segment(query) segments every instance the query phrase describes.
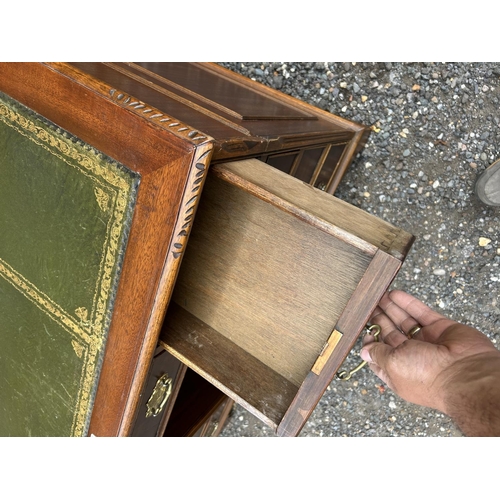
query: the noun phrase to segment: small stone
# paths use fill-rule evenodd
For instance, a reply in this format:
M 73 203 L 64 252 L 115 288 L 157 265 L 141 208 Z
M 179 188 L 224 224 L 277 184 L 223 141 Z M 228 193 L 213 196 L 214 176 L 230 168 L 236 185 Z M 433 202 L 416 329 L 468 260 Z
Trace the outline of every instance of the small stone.
M 412 90 L 415 91 L 419 91 L 421 89 L 420 85 L 416 84 L 415 83 L 412 87 Z
M 439 180 L 436 180 L 432 185 L 432 186 L 435 190 L 440 185 Z
M 446 273 L 447 272 L 443 269 L 435 269 L 433 272 L 434 275 L 439 276 L 444 276 Z
M 340 82 L 339 86 L 342 88 L 347 88 L 347 83 L 343 81 L 344 82 Z
M 491 239 L 486 238 L 484 237 L 480 237 L 479 240 L 479 246 L 484 247 L 491 243 Z
M 403 152 L 403 156 L 406 157 L 408 157 L 410 155 L 410 151 L 411 150 L 407 149 Z
M 397 408 L 396 404 L 392 401 L 390 401 L 388 406 L 392 409 L 396 409 Z
M 370 193 L 368 192 L 364 192 L 363 195 L 365 198 L 369 198 L 370 197 Z
M 364 102 L 366 102 L 368 98 L 366 95 L 362 95 L 361 97 L 361 101 Z

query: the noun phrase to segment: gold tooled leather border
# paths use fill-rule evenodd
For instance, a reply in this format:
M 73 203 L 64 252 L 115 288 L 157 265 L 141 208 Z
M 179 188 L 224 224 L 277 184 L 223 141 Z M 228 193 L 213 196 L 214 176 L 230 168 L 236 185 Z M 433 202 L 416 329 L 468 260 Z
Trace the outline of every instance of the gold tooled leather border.
M 124 223 L 129 214 L 131 201 L 134 191 L 130 176 L 127 180 L 113 160 L 103 166 L 103 155 L 77 141 L 73 142 L 67 133 L 56 127 L 41 127 L 37 122 L 42 123 L 36 114 L 26 107 L 28 117 L 16 111 L 15 107 L 25 108 L 17 102 L 14 107 L 0 95 L 0 120 L 5 124 L 54 155 L 92 180 L 97 203 L 102 211 L 108 212 L 109 216 L 90 317 L 86 308 L 77 308 L 74 313 L 68 312 L 6 262 L 0 258 L 0 275 L 53 320 L 71 334 L 73 348 L 77 356 L 84 359 L 71 431 L 71 436 L 81 436 L 86 434 L 95 388 L 95 378 L 109 326 L 108 304 L 113 292 L 116 271 L 124 236 Z

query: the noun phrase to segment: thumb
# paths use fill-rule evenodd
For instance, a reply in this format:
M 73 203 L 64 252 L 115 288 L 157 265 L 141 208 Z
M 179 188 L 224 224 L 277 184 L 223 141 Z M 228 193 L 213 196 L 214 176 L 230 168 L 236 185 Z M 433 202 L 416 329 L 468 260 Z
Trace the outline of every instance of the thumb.
M 360 353 L 361 358 L 369 363 L 374 363 L 381 367 L 385 367 L 388 357 L 394 348 L 386 344 L 379 342 L 374 342 L 364 346 Z

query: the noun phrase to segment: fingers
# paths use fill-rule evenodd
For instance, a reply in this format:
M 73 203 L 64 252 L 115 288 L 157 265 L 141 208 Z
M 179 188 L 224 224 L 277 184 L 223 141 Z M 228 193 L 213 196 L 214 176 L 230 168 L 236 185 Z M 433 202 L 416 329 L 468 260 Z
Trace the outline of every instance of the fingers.
M 388 385 L 391 386 L 391 384 L 386 370 L 385 369 L 388 357 L 394 348 L 384 343 L 371 342 L 363 347 L 360 353 L 361 358 L 369 363 L 370 368 L 380 379 Z
M 372 317 L 372 322 L 379 324 L 383 328 L 381 338 L 390 345 L 396 347 L 407 339 L 407 334 L 415 327 L 422 326 L 422 330 L 412 337 L 416 340 L 434 342 L 438 339 L 446 322 L 454 323 L 442 315 L 434 311 L 417 299 L 403 291 L 395 290 L 385 294 L 380 301 L 378 306 Z
M 380 307 L 390 319 L 393 323 L 404 335 L 406 340 L 406 335 L 414 326 L 420 326 L 418 321 L 404 309 L 394 302 L 390 294 L 385 294 L 379 304 Z
M 381 328 L 381 332 L 380 336 L 382 341 L 387 344 L 393 347 L 396 347 L 407 340 L 407 337 L 401 332 L 388 315 L 388 314 L 379 307 L 377 307 L 374 312 L 370 320 L 372 324 L 378 324 Z
M 428 326 L 446 317 L 434 311 L 422 302 L 406 292 L 399 290 L 393 290 L 388 294 L 390 300 L 410 317 L 417 321 L 415 322 L 423 326 Z

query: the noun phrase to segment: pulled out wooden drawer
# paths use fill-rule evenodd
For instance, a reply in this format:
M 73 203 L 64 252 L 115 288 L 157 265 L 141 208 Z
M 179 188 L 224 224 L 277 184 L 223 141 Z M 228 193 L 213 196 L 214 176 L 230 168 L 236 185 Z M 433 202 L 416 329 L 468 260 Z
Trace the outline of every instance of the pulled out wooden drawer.
M 292 436 L 298 434 L 361 332 L 377 303 L 397 273 L 413 241 L 412 235 L 334 197 L 270 167 L 255 159 L 211 166 L 160 339 L 164 348 L 270 426 L 281 436 Z

